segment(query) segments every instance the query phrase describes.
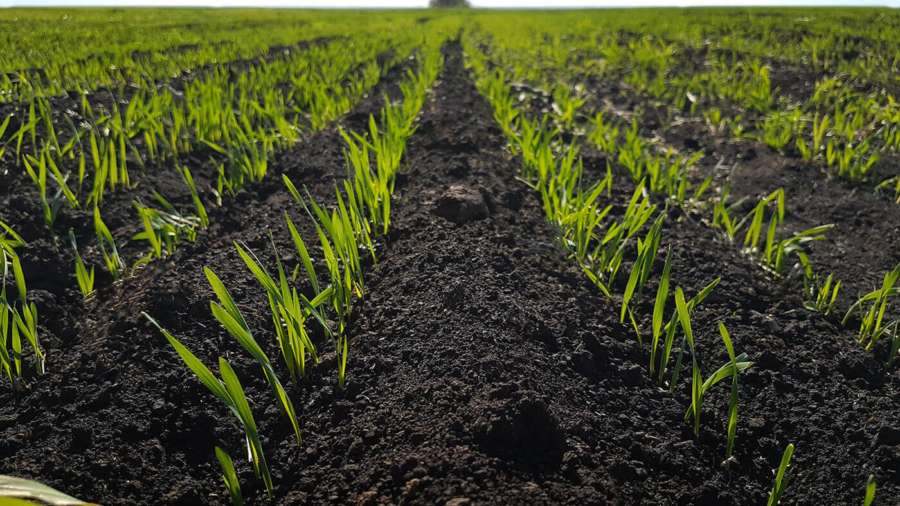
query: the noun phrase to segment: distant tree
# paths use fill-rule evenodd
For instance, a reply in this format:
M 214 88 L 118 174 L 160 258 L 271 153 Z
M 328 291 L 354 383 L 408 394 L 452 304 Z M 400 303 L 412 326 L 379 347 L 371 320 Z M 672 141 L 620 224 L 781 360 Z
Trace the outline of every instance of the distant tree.
M 430 7 L 435 8 L 469 8 L 470 4 L 468 0 L 430 0 Z

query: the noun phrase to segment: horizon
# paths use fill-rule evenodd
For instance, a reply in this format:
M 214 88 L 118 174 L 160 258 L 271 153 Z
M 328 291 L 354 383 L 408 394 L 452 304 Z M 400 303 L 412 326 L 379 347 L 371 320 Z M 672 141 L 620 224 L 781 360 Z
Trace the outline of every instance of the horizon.
M 134 7 L 219 8 L 279 8 L 302 9 L 428 9 L 428 0 L 264 0 L 258 3 L 247 0 L 138 0 L 134 1 L 108 0 L 0 0 L 0 8 L 69 8 L 109 7 L 124 8 Z M 536 9 L 558 10 L 571 9 L 687 8 L 702 7 L 873 7 L 895 8 L 900 7 L 900 0 L 877 0 L 862 3 L 850 0 L 795 0 L 791 1 L 761 0 L 732 1 L 726 0 L 642 0 L 626 3 L 626 0 L 564 0 L 557 2 L 542 0 L 472 0 L 472 8 L 481 9 L 527 10 Z

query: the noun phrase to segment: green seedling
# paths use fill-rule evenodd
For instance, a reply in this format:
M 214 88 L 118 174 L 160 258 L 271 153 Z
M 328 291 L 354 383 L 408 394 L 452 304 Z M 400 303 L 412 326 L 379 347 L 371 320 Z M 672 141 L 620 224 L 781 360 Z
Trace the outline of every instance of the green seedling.
M 771 491 L 767 506 L 777 506 L 779 503 L 784 492 L 787 488 L 794 472 L 794 468 L 789 466 L 790 460 L 794 450 L 794 446 L 790 443 L 785 450 L 778 470 L 774 482 L 772 491 Z
M 221 304 L 210 302 L 211 311 L 216 318 L 229 332 L 257 361 L 262 368 L 267 381 L 279 402 L 279 407 L 292 423 L 298 443 L 302 443 L 299 427 L 294 409 L 290 399 L 279 381 L 268 358 L 252 336 L 250 329 L 230 294 L 221 281 L 209 268 L 204 268 L 205 275 L 218 298 Z
M 834 309 L 841 284 L 841 281 L 834 282 L 834 273 L 828 275 L 824 282 L 821 281 L 819 275 L 813 269 L 810 261 L 807 255 L 799 249 L 796 253 L 802 264 L 804 269 L 804 291 L 806 298 L 803 304 L 807 310 L 823 312 L 826 316 Z
M 92 266 L 89 273 L 79 253 L 78 252 L 76 240 L 73 230 L 69 229 L 69 238 L 75 254 L 76 270 L 76 276 L 81 293 L 85 298 L 93 292 L 94 282 L 94 267 Z
M 682 290 L 679 286 L 676 290 L 676 306 L 679 322 L 682 328 L 692 356 L 692 411 L 690 413 L 694 420 L 694 431 L 695 435 L 699 435 L 699 430 L 703 391 L 701 387 L 702 381 L 697 354 L 694 347 L 694 343 L 692 331 L 690 323 L 689 311 L 685 302 Z
M 650 372 L 651 378 L 655 370 L 656 355 L 662 330 L 666 300 L 668 296 L 671 268 L 672 253 L 670 245 L 668 250 L 662 275 L 657 290 L 652 318 L 651 352 L 650 361 Z
M 97 240 L 102 252 L 107 269 L 115 281 L 119 281 L 125 272 L 125 265 L 118 253 L 116 243 L 110 231 L 103 221 L 98 207 L 94 206 L 94 223 Z
M 231 457 L 222 449 L 216 446 L 215 451 L 218 460 L 222 469 L 224 481 L 234 506 L 243 506 L 243 500 L 239 484 Z
M 675 334 L 680 321 L 680 313 L 676 310 L 672 315 L 670 321 L 657 336 L 666 335 L 662 344 L 662 352 L 660 355 L 658 381 L 661 386 L 663 384 L 664 376 L 669 360 L 673 346 Z M 704 300 L 720 282 L 721 278 L 717 278 L 702 290 L 685 305 L 689 315 L 694 308 Z M 680 352 L 676 362 L 670 384 L 670 391 L 674 392 L 680 370 L 683 353 L 687 344 L 685 339 L 682 343 Z M 651 356 L 656 356 L 656 344 L 651 352 Z M 660 310 L 660 314 L 664 311 L 664 303 L 661 303 L 663 307 Z M 661 296 L 658 291 L 657 298 L 657 302 Z M 654 339 L 658 343 L 659 338 Z
M 267 291 L 273 311 L 277 330 L 284 324 L 295 333 L 281 335 L 282 350 L 290 369 L 301 376 L 305 373 L 303 355 L 293 350 L 306 350 L 311 354 L 314 361 L 319 363 L 315 348 L 309 340 L 304 327 L 305 318 L 311 314 L 322 327 L 326 334 L 330 336 L 332 332 L 319 305 L 327 301 L 334 291 L 330 288 L 322 291 L 312 301 L 288 286 L 287 277 L 276 254 L 278 273 L 278 282 L 272 277 L 252 251 L 245 246 L 235 243 L 236 248 L 247 266 Z M 291 342 L 283 337 L 298 339 L 299 343 Z M 295 352 L 302 359 L 298 362 L 294 362 Z M 288 345 L 289 352 L 284 354 Z
M 187 167 L 177 167 L 183 179 L 188 186 L 197 212 L 197 217 L 199 221 L 199 225 L 204 228 L 209 226 L 209 219 L 206 211 L 194 182 L 192 175 Z
M 867 480 L 865 491 L 864 502 L 863 506 L 871 506 L 873 505 L 876 492 L 876 484 L 875 480 L 874 475 L 870 475 Z
M 881 288 L 862 296 L 850 307 L 842 320 L 842 324 L 846 324 L 851 316 L 858 312 L 861 321 L 858 339 L 860 344 L 866 346 L 866 351 L 871 351 L 882 337 L 890 334 L 892 329 L 895 337 L 890 360 L 890 364 L 896 359 L 897 337 L 896 327 L 900 320 L 895 320 L 885 325 L 884 320 L 889 299 L 900 292 L 895 285 L 900 277 L 900 264 L 892 271 L 885 274 Z
M 242 387 L 230 365 L 223 358 L 219 358 L 219 367 L 222 380 L 217 379 L 209 369 L 194 355 L 177 340 L 166 331 L 151 317 L 146 313 L 141 313 L 163 334 L 185 363 L 198 377 L 204 385 L 221 400 L 235 415 L 242 424 L 247 441 L 248 457 L 252 461 L 257 478 L 261 476 L 269 495 L 269 499 L 273 499 L 273 485 L 271 475 L 264 456 L 258 431 Z
M 0 290 L 0 337 L 3 350 L 3 355 L 8 375 L 15 386 L 16 380 L 11 376 L 22 377 L 22 336 L 31 345 L 34 351 L 35 366 L 37 374 L 43 374 L 45 370 L 45 357 L 41 349 L 38 328 L 38 315 L 37 308 L 34 302 L 29 303 L 27 299 L 27 289 L 20 259 L 10 247 L 4 245 L 0 254 L 0 272 L 3 284 Z M 19 297 L 17 306 L 8 300 L 6 294 L 6 283 L 10 267 L 12 268 L 12 274 Z M 7 348 L 7 338 L 13 352 L 8 355 Z
M 638 257 L 633 266 L 623 297 L 622 309 L 620 313 L 620 322 L 623 322 L 627 313 L 636 332 L 639 346 L 643 347 L 641 336 L 634 318 L 632 308 L 640 299 L 647 280 L 650 274 L 657 255 L 665 213 L 660 213 L 643 242 L 638 240 Z
M 727 350 L 729 356 L 732 374 L 732 386 L 729 404 L 729 416 L 726 453 L 726 470 L 729 466 L 733 458 L 734 441 L 736 436 L 738 413 L 738 373 L 743 370 L 749 367 L 753 363 L 740 359 L 746 355 L 742 355 L 736 359 L 729 334 L 723 323 L 719 322 L 719 329 Z M 709 380 L 712 384 L 719 373 L 718 372 Z

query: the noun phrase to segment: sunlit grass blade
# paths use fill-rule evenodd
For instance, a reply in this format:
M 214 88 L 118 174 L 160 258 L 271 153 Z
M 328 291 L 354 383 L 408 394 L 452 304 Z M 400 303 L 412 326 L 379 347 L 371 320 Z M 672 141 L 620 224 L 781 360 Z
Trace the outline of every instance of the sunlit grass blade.
M 58 491 L 50 487 L 34 481 L 11 476 L 0 475 L 0 502 L 6 506 L 33 505 L 35 503 L 26 501 L 37 501 L 53 506 L 99 506 L 92 503 L 87 503 Z
M 302 443 L 298 422 L 292 402 L 277 377 L 270 361 L 253 337 L 247 324 L 230 294 L 219 278 L 208 268 L 204 268 L 205 275 L 220 300 L 221 306 L 211 301 L 210 306 L 214 315 L 237 341 L 254 357 L 263 369 L 266 379 L 279 402 L 279 406 L 292 423 L 298 443 Z
M 231 457 L 222 449 L 216 446 L 215 451 L 218 460 L 222 469 L 224 482 L 231 498 L 233 506 L 243 506 L 243 500 L 239 484 Z
M 76 278 L 83 297 L 86 297 L 93 292 L 95 268 L 92 266 L 89 273 L 78 251 L 76 240 L 73 230 L 70 228 L 69 233 L 70 242 L 73 248 L 75 254 L 76 268 Z
M 664 268 L 657 291 L 652 318 L 651 353 L 650 362 L 650 374 L 653 374 L 655 369 L 656 355 L 663 322 L 666 300 L 668 296 L 672 252 L 670 247 L 667 253 Z
M 729 333 L 723 323 L 719 321 L 719 329 L 727 350 L 732 367 L 734 371 L 729 406 L 729 413 L 727 435 L 726 458 L 726 470 L 730 465 L 733 453 L 734 443 L 736 434 L 738 413 L 738 366 L 736 362 L 735 355 Z
M 268 492 L 270 500 L 274 497 L 273 492 L 273 482 L 263 452 L 259 435 L 243 389 L 234 371 L 225 359 L 220 357 L 219 362 L 221 376 L 226 389 L 231 398 L 242 422 L 247 435 L 251 455 L 257 476 L 261 476 Z
M 160 326 L 158 322 L 146 313 L 142 313 L 166 338 L 189 368 L 194 372 L 204 385 L 214 394 L 237 416 L 243 427 L 247 439 L 248 453 L 253 463 L 256 475 L 261 476 L 271 499 L 273 487 L 272 480 L 263 454 L 258 432 L 243 390 L 232 368 L 223 358 L 219 358 L 220 375 L 223 377 L 221 383 L 202 362 L 176 339 Z
M 794 449 L 793 445 L 789 443 L 785 450 L 778 470 L 774 482 L 773 487 L 768 500 L 767 506 L 774 506 L 778 505 L 784 492 L 788 486 L 793 474 L 794 468 L 789 466 Z
M 870 475 L 867 480 L 864 499 L 864 506 L 871 506 L 873 505 L 876 492 L 876 484 L 874 475 Z

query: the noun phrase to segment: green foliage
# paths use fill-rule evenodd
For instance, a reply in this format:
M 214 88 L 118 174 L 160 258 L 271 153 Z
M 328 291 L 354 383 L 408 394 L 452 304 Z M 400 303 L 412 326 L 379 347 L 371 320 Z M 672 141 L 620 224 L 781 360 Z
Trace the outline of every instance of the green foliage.
M 802 264 L 804 269 L 804 292 L 806 296 L 804 303 L 804 307 L 812 311 L 820 311 L 827 315 L 834 309 L 841 284 L 840 279 L 835 283 L 833 273 L 829 274 L 823 283 L 818 274 L 813 270 L 812 265 L 807 255 L 802 251 L 797 251 L 796 253 Z
M 797 256 L 805 266 L 808 262 L 808 258 L 802 248 L 808 242 L 826 239 L 823 233 L 833 228 L 834 224 L 826 224 L 795 233 L 791 236 L 784 238 L 781 231 L 781 226 L 785 218 L 785 197 L 783 189 L 777 190 L 763 199 L 745 216 L 739 221 L 731 216 L 732 211 L 744 201 L 728 206 L 727 201 L 730 192 L 727 183 L 723 190 L 722 196 L 715 206 L 712 227 L 721 228 L 729 242 L 733 242 L 741 230 L 746 226 L 747 230 L 744 236 L 742 252 L 757 261 L 765 268 L 778 276 L 784 276 L 787 271 L 789 258 L 792 254 Z M 767 209 L 774 203 L 776 207 L 775 212 L 771 212 L 763 235 L 763 230 Z
M 889 322 L 885 321 L 886 312 L 890 298 L 897 295 L 900 291 L 895 285 L 900 277 L 900 264 L 890 272 L 885 274 L 881 288 L 871 292 L 859 298 L 847 311 L 841 324 L 846 324 L 852 315 L 858 314 L 861 323 L 858 338 L 859 344 L 864 345 L 867 351 L 872 351 L 881 338 L 885 336 L 893 336 L 893 341 L 889 358 L 889 366 L 897 359 L 898 350 L 900 350 L 900 337 L 897 330 L 900 319 L 893 320 Z
M 120 280 L 124 274 L 125 270 L 125 265 L 118 253 L 116 242 L 106 224 L 103 222 L 99 208 L 94 206 L 94 223 L 97 240 L 104 258 L 107 269 L 115 281 Z
M 7 377 L 14 388 L 18 388 L 23 372 L 22 337 L 30 344 L 34 352 L 34 361 L 37 374 L 43 374 L 45 370 L 45 357 L 40 345 L 37 307 L 34 302 L 28 302 L 27 287 L 20 258 L 12 248 L 23 246 L 25 242 L 9 227 L 1 223 L 4 231 L 0 236 L 0 369 Z M 19 300 L 10 302 L 7 295 L 7 284 L 12 277 Z
M 75 235 L 71 228 L 69 231 L 69 239 L 75 253 L 76 269 L 76 276 L 80 290 L 81 290 L 83 297 L 86 297 L 93 292 L 94 280 L 94 269 L 92 266 L 89 273 L 78 252 Z
M 223 472 L 223 478 L 234 506 L 243 506 L 243 500 L 240 488 L 235 471 L 232 460 L 226 452 L 217 446 L 215 452 Z
M 4 506 L 34 505 L 35 503 L 28 501 L 35 501 L 52 506 L 99 506 L 94 504 L 90 504 L 65 494 L 38 482 L 12 476 L 0 475 L 0 497 Z
M 874 477 L 874 475 L 870 475 L 867 481 L 865 492 L 864 501 L 864 506 L 871 506 L 874 502 L 875 495 L 876 491 L 876 483 Z
M 779 503 L 784 492 L 787 488 L 794 473 L 794 468 L 789 466 L 794 449 L 794 445 L 790 444 L 786 447 L 776 475 L 771 493 L 768 501 L 767 506 L 777 506 Z
M 177 340 L 167 332 L 151 317 L 147 313 L 142 313 L 163 334 L 189 368 L 197 375 L 201 382 L 227 406 L 237 417 L 243 427 L 248 444 L 248 450 L 257 477 L 261 477 L 269 494 L 269 499 L 273 498 L 273 482 L 262 449 L 261 441 L 243 389 L 232 368 L 225 359 L 219 357 L 219 369 L 222 380 L 217 379 L 209 369 L 192 353 Z
M 216 318 L 229 332 L 257 361 L 263 369 L 266 379 L 279 402 L 279 406 L 284 414 L 288 417 L 292 424 L 299 444 L 302 443 L 298 424 L 293 406 L 287 394 L 278 379 L 268 358 L 253 337 L 247 324 L 230 294 L 221 281 L 209 268 L 203 270 L 221 304 L 210 302 L 211 311 Z

